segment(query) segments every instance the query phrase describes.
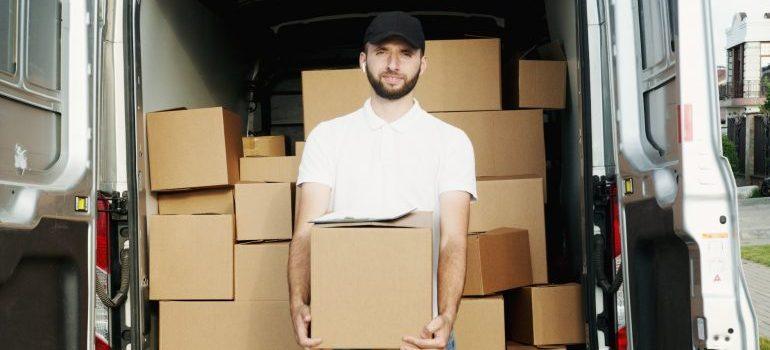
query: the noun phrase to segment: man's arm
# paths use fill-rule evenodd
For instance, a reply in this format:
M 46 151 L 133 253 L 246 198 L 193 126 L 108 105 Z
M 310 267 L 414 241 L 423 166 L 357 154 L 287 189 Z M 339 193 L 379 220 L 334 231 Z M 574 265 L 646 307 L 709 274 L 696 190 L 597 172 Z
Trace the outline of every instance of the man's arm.
M 321 339 L 308 339 L 308 327 L 311 321 L 309 305 L 310 279 L 310 230 L 313 224 L 308 222 L 325 214 L 328 208 L 331 194 L 331 190 L 328 186 L 318 183 L 307 182 L 296 189 L 301 192 L 299 203 L 296 203 L 298 210 L 295 220 L 294 232 L 290 247 L 288 266 L 288 278 L 290 297 L 290 305 L 297 343 L 304 347 L 314 347 L 320 344 Z
M 470 195 L 463 191 L 453 191 L 443 193 L 440 198 L 441 213 L 440 218 L 441 234 L 438 273 L 438 300 L 439 314 L 443 316 L 453 324 L 456 317 L 465 282 L 467 237 L 469 219 Z
M 419 338 L 408 336 L 402 340 L 407 344 L 402 344 L 402 349 L 442 349 L 446 346 L 458 312 L 465 281 L 467 234 L 469 218 L 470 194 L 464 191 L 448 191 L 440 195 L 440 228 L 441 234 L 440 243 L 438 273 L 438 301 L 439 315 L 424 327 Z

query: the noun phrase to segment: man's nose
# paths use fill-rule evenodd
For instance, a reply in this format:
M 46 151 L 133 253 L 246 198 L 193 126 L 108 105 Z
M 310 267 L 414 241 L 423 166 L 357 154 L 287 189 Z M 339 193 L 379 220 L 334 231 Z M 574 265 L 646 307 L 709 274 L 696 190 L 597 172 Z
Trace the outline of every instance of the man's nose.
M 398 71 L 400 66 L 400 55 L 396 53 L 394 54 L 389 55 L 388 62 L 388 66 L 389 70 L 396 71 Z

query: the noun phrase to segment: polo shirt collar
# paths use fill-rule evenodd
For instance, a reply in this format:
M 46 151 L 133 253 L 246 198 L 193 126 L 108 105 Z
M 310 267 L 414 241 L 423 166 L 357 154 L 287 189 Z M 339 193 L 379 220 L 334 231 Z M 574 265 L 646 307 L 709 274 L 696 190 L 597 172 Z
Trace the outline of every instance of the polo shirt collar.
M 414 104 L 406 113 L 393 122 L 389 123 L 389 126 L 398 132 L 404 132 L 410 129 L 415 122 L 415 121 L 423 111 L 418 101 L 414 98 Z M 377 115 L 371 106 L 370 99 L 367 99 L 364 104 L 364 112 L 367 123 L 371 130 L 376 130 L 383 127 L 388 123 Z

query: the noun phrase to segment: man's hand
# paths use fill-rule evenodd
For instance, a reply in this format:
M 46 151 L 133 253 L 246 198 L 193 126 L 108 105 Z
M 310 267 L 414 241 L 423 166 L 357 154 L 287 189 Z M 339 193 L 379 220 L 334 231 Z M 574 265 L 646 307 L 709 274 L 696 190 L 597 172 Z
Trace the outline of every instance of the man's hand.
M 306 349 L 317 347 L 321 344 L 321 338 L 309 338 L 308 334 L 311 318 L 309 305 L 303 304 L 292 309 L 292 317 L 295 333 L 295 338 L 298 344 Z
M 403 336 L 402 343 L 400 350 L 436 349 L 443 350 L 447 345 L 453 326 L 453 322 L 447 317 L 443 315 L 439 315 L 430 321 L 421 331 L 419 338 L 411 336 Z

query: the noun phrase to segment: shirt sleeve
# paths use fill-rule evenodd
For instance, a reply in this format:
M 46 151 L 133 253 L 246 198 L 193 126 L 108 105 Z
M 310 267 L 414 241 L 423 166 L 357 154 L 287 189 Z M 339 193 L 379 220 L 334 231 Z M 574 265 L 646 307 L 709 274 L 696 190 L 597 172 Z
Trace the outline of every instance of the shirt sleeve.
M 299 186 L 304 183 L 309 182 L 321 183 L 333 189 L 334 177 L 334 164 L 332 156 L 332 139 L 328 137 L 328 130 L 326 123 L 321 123 L 312 130 L 306 141 L 299 167 L 298 176 L 296 185 Z
M 442 156 L 441 165 L 438 180 L 438 186 L 439 194 L 449 191 L 463 191 L 468 192 L 471 196 L 471 201 L 475 202 L 477 198 L 474 151 L 472 144 L 466 134 L 462 131 L 458 129 L 449 139 Z

